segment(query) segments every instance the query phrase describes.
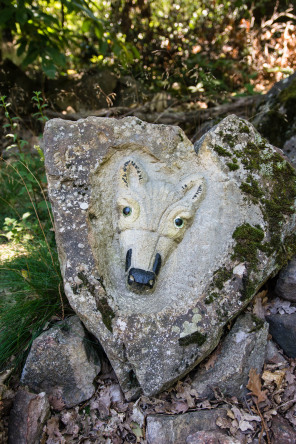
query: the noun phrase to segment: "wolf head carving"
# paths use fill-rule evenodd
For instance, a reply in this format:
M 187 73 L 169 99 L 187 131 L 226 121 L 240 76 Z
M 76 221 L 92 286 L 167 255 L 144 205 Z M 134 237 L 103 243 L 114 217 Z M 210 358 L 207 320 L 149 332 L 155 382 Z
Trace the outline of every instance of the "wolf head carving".
M 127 274 L 127 282 L 131 290 L 136 291 L 154 287 L 157 275 L 170 254 L 183 237 L 187 229 L 191 224 L 196 211 L 204 195 L 205 184 L 204 179 L 196 175 L 192 175 L 182 178 L 179 183 L 175 183 L 150 177 L 148 172 L 139 162 L 128 158 L 122 165 L 118 174 L 117 217 L 117 225 L 122 257 L 125 262 L 125 270 Z

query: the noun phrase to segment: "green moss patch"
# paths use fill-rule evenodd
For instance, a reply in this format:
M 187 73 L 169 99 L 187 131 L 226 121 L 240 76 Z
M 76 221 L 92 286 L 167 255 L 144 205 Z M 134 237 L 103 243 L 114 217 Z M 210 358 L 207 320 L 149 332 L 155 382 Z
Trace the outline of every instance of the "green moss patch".
M 236 163 L 227 163 L 228 168 L 229 166 L 230 171 L 234 171 L 238 169 L 239 169 L 239 165 Z
M 232 270 L 227 270 L 226 268 L 222 267 L 214 273 L 214 276 L 212 285 L 220 290 L 222 290 L 223 287 L 225 282 L 229 280 L 232 276 L 233 274 Z
M 242 183 L 240 187 L 241 190 L 247 194 L 248 194 L 256 199 L 256 203 L 258 202 L 257 199 L 258 199 L 264 195 L 263 191 L 261 190 L 257 181 L 251 177 L 248 178 L 249 183 L 245 182 Z
M 209 294 L 205 299 L 205 304 L 209 305 L 210 304 L 216 299 L 220 296 L 219 295 L 217 292 L 213 292 Z
M 257 256 L 258 250 L 262 250 L 262 242 L 264 238 L 264 232 L 260 226 L 254 227 L 247 223 L 236 228 L 234 232 L 232 237 L 236 240 L 236 244 L 234 250 L 233 259 L 236 259 L 241 262 L 247 262 L 254 267 L 257 264 L 258 260 Z
M 102 316 L 102 320 L 107 329 L 111 332 L 113 331 L 112 326 L 112 320 L 115 316 L 115 314 L 112 309 L 109 305 L 107 300 L 106 298 L 102 298 L 100 299 L 96 298 L 96 305 Z
M 184 337 L 180 338 L 179 339 L 178 341 L 181 346 L 186 346 L 192 344 L 196 344 L 200 346 L 204 344 L 206 340 L 207 336 L 206 334 L 203 334 L 197 331 L 193 333 Z
M 231 157 L 232 155 L 231 153 L 221 146 L 217 145 L 216 146 L 215 144 L 214 149 L 220 156 L 227 157 Z

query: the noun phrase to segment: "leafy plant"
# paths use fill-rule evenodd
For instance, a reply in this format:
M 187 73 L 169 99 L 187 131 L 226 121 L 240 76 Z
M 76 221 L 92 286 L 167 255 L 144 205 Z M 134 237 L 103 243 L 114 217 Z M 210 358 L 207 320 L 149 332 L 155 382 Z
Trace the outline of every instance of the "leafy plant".
M 49 106 L 41 96 L 41 91 L 34 91 L 34 95 L 33 95 L 32 99 L 36 104 L 38 111 L 32 115 L 44 124 L 49 120 L 47 116 L 44 115 L 44 109 Z
M 32 214 L 29 212 L 27 212 L 22 215 L 21 220 L 18 220 L 14 218 L 7 217 L 6 216 L 4 221 L 3 228 L 6 237 L 10 240 L 20 241 L 22 239 L 24 235 L 23 233 L 28 229 L 30 225 L 27 221 L 27 218 Z
M 9 129 L 9 131 L 6 135 L 6 137 L 12 139 L 12 143 L 7 147 L 5 148 L 8 150 L 14 147 L 17 147 L 20 154 L 23 150 L 24 146 L 28 144 L 29 143 L 25 140 L 21 139 L 18 134 L 18 132 L 19 122 L 20 118 L 16 116 L 12 117 L 9 111 L 10 103 L 6 102 L 6 96 L 4 95 L 0 97 L 1 102 L 0 105 L 4 110 L 4 114 L 7 121 L 7 123 L 3 124 L 3 128 L 5 129 Z

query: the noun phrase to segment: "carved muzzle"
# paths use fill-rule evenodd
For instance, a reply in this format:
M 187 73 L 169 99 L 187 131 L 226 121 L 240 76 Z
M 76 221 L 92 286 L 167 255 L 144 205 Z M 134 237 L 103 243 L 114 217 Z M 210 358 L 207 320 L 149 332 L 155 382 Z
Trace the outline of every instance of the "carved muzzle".
M 140 290 L 146 287 L 152 289 L 154 285 L 156 277 L 160 270 L 161 266 L 161 257 L 159 253 L 156 254 L 153 266 L 152 271 L 149 271 L 138 268 L 130 268 L 131 264 L 132 254 L 132 249 L 129 249 L 126 255 L 126 264 L 125 269 L 127 273 L 128 270 L 128 276 L 127 281 L 130 286 L 134 289 L 138 289 Z

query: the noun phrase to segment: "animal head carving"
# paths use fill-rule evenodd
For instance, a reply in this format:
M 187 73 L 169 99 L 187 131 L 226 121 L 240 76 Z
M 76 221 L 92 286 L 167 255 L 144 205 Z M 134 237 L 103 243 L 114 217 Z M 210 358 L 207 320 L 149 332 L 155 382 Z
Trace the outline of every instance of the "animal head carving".
M 150 175 L 138 161 L 128 159 L 119 170 L 117 204 L 117 219 L 116 223 L 119 233 L 119 237 L 127 275 L 127 281 L 133 290 L 141 290 L 145 288 L 154 288 L 156 277 L 165 261 L 176 246 L 182 239 L 187 229 L 191 224 L 196 211 L 203 197 L 205 185 L 204 179 L 196 175 L 192 175 L 184 178 L 178 183 L 155 179 L 155 175 Z

